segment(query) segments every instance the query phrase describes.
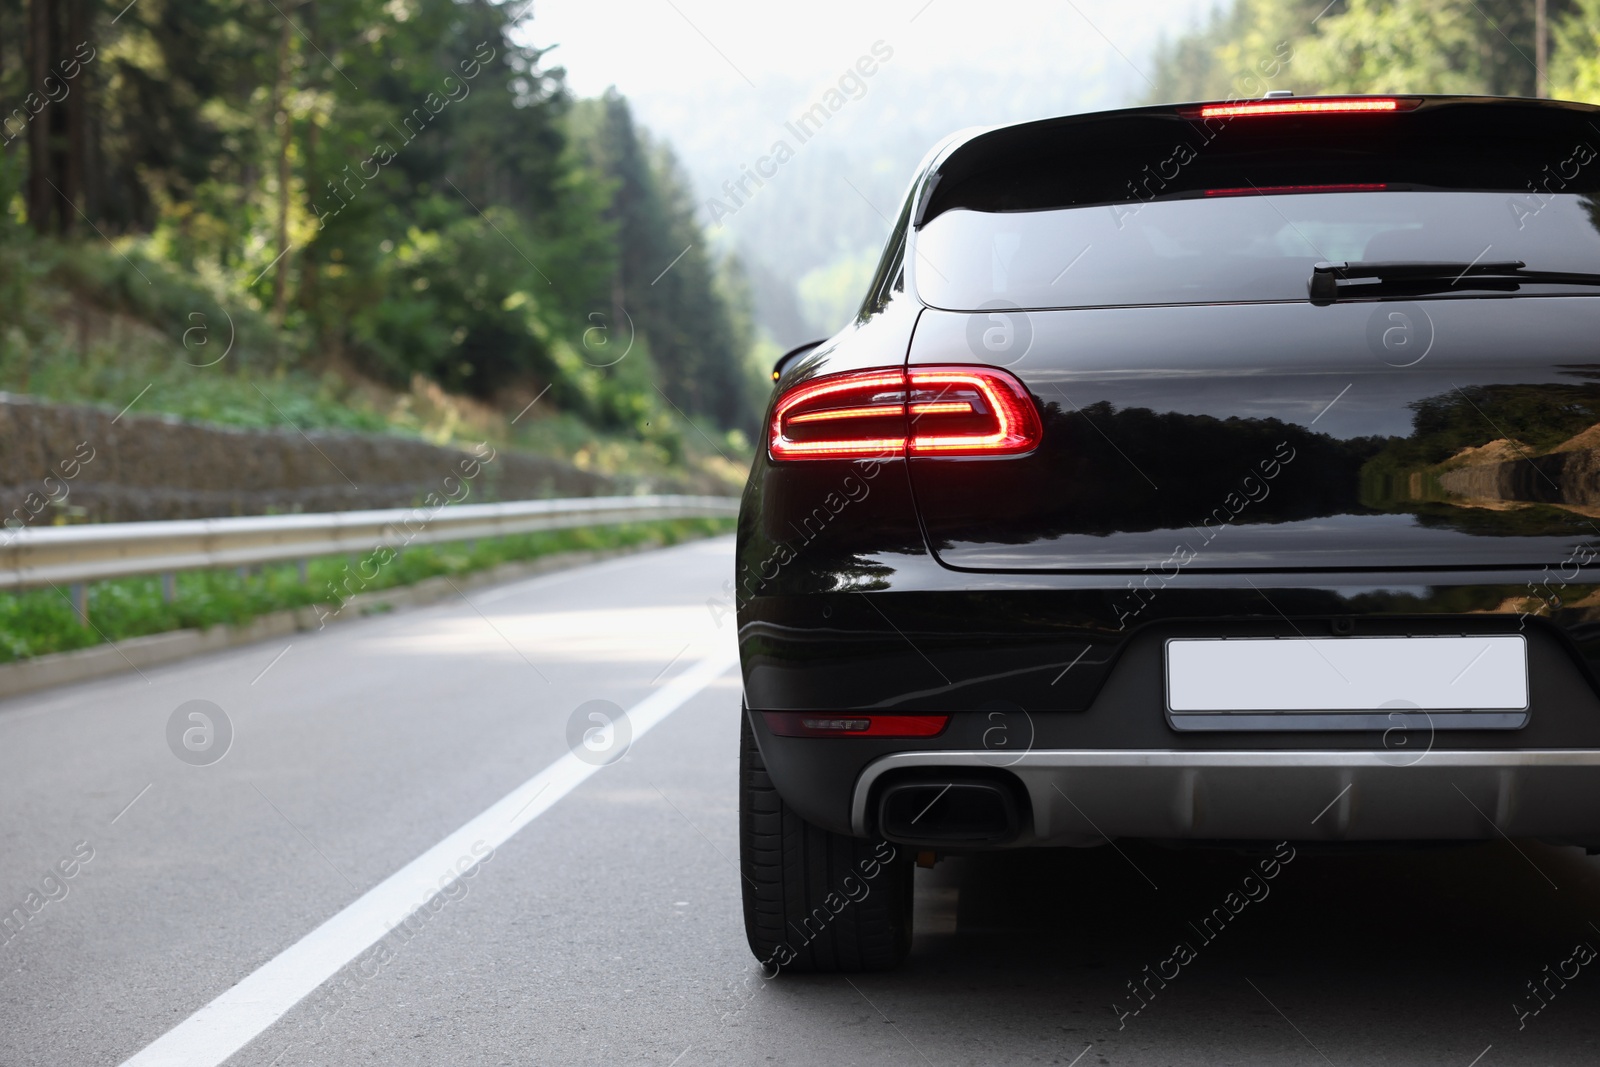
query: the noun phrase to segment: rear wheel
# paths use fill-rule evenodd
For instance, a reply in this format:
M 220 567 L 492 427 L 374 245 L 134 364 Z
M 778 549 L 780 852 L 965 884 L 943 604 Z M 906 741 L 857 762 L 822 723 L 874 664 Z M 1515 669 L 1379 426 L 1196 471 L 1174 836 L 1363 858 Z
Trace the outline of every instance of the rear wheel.
M 912 929 L 913 869 L 911 854 L 902 846 L 834 834 L 805 822 L 782 801 L 767 775 L 747 714 L 742 712 L 740 762 L 740 856 L 745 924 L 749 945 L 768 973 L 785 969 L 803 972 L 850 972 L 888 969 L 898 965 L 909 951 Z

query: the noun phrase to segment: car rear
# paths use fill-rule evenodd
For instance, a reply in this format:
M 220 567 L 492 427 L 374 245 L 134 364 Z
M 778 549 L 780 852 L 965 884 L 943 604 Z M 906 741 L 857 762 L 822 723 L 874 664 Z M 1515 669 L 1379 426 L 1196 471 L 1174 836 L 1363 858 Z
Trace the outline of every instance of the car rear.
M 817 832 L 924 853 L 1042 844 L 1089 845 L 1121 837 L 1232 842 L 1461 840 L 1523 835 L 1600 847 L 1600 638 L 1595 558 L 1600 549 L 1600 111 L 1580 104 L 1464 98 L 1369 97 L 1196 104 L 1071 117 L 965 135 L 940 148 L 918 173 L 859 320 L 782 369 L 741 520 L 736 594 L 750 743 L 785 809 Z

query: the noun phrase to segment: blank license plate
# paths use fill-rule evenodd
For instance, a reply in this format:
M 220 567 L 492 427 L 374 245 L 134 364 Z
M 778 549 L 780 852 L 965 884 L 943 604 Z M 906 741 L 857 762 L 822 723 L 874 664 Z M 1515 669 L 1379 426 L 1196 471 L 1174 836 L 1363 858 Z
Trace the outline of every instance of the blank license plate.
M 1172 712 L 1333 712 L 1383 709 L 1458 710 L 1523 710 L 1528 708 L 1527 644 L 1522 636 L 1443 637 L 1170 639 L 1166 643 L 1168 703 Z

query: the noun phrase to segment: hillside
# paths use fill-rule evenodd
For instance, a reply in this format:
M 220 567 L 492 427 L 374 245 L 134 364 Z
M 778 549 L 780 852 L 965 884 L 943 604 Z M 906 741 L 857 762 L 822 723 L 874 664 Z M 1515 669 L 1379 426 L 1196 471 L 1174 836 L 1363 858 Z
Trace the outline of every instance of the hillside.
M 0 6 L 0 101 L 6 101 L 0 169 L 0 392 L 223 426 L 400 434 L 442 444 L 484 441 L 560 460 L 623 485 L 736 485 L 764 395 L 767 352 L 756 343 L 740 264 L 710 252 L 674 157 L 634 124 L 626 100 L 576 101 L 537 47 L 513 42 L 511 29 L 538 23 L 483 0 L 348 0 L 304 3 L 293 26 L 270 5 L 131 6 L 120 13 L 85 0 Z M 47 99 L 28 92 L 42 70 L 71 89 Z
M 489 402 L 451 393 L 418 373 L 404 390 L 370 378 L 343 361 L 299 356 L 252 309 L 220 302 L 206 289 L 159 262 L 123 262 L 88 246 L 71 248 L 26 241 L 0 251 L 0 265 L 7 265 L 9 319 L 0 338 L 0 395 L 0 439 L 7 511 L 47 475 L 56 452 L 70 456 L 72 442 L 91 437 L 116 453 L 88 478 L 110 477 L 143 502 L 137 507 L 104 501 L 86 511 L 53 508 L 48 521 L 84 521 L 380 506 L 406 502 L 383 494 L 318 495 L 325 482 L 346 485 L 326 464 L 280 465 L 303 473 L 255 485 L 237 466 L 241 458 L 316 449 L 413 456 L 437 447 L 471 448 L 481 442 L 549 473 L 509 481 L 528 494 L 650 491 L 735 492 L 749 460 L 745 434 L 677 420 L 645 435 L 603 431 L 527 386 Z M 224 490 L 232 492 L 226 504 L 156 505 L 153 498 Z M 127 277 L 141 270 L 151 278 L 151 286 L 130 286 Z M 155 325 L 162 320 L 187 326 L 175 336 Z M 92 495 L 79 486 L 77 507 Z M 264 493 L 259 506 L 244 502 Z

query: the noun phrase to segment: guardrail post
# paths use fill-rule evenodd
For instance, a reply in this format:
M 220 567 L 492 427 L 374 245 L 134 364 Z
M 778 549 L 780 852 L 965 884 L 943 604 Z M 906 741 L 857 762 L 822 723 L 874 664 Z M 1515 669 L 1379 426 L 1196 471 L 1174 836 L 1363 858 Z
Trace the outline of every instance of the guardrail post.
M 171 572 L 164 572 L 161 576 L 161 592 L 163 601 L 167 603 L 173 602 L 175 598 L 175 573 Z
M 70 583 L 69 593 L 72 606 L 79 616 L 81 625 L 86 627 L 90 626 L 88 611 L 89 604 L 87 583 L 82 582 Z
M 299 579 L 303 584 L 309 581 L 308 569 L 308 560 L 302 558 L 295 561 Z

